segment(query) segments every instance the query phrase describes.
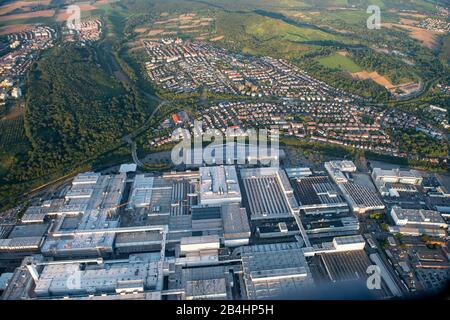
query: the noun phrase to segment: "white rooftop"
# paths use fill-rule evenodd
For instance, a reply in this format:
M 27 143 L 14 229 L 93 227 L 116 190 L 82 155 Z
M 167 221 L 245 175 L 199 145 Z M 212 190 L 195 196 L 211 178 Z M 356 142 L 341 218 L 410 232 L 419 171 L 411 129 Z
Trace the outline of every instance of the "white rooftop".
M 237 203 L 241 202 L 241 191 L 238 182 L 236 170 L 234 166 L 216 166 L 212 167 L 200 167 L 200 205 L 211 205 L 227 203 Z

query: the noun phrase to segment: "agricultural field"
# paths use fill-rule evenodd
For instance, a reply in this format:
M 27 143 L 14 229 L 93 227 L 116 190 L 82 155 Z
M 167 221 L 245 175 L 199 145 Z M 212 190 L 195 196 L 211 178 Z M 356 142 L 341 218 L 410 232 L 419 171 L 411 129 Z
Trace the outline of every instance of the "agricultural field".
M 174 14 L 170 14 L 166 12 L 162 12 L 159 17 L 155 17 L 149 26 L 146 24 L 135 27 L 134 32 L 138 35 L 135 39 L 139 40 L 175 36 L 192 38 L 198 40 L 215 40 L 218 36 L 215 32 L 215 19 L 212 17 L 195 13 Z
M 11 150 L 11 148 L 24 142 L 26 139 L 24 128 L 24 119 L 23 115 L 10 119 L 6 119 L 0 120 L 0 147 L 5 150 Z
M 7 34 L 19 31 L 17 26 L 25 26 L 30 27 L 37 24 L 51 24 L 64 22 L 70 14 L 67 11 L 67 3 L 65 2 L 45 0 L 32 0 L 28 1 L 14 1 L 1 5 L 0 6 L 0 34 Z M 84 19 L 92 15 L 99 15 L 105 10 L 107 10 L 110 4 L 118 0 L 99 0 L 97 1 L 84 1 L 69 3 L 79 5 L 81 12 L 81 19 Z
M 7 118 L 0 120 L 0 180 L 5 176 L 6 176 L 10 168 L 18 161 L 19 153 L 23 153 L 27 148 L 27 138 L 25 134 L 24 123 L 24 115 L 17 115 L 11 118 Z

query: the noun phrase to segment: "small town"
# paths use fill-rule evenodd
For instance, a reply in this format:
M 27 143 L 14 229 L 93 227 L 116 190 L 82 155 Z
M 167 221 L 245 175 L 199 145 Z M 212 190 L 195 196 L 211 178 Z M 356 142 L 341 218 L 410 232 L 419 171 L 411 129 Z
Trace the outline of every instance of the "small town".
M 145 63 L 149 78 L 164 89 L 178 94 L 198 91 L 203 87 L 207 87 L 208 91 L 215 93 L 226 93 L 254 97 L 274 97 L 299 98 L 303 101 L 327 101 L 328 99 L 342 101 L 348 101 L 354 97 L 347 95 L 342 91 L 331 87 L 321 81 L 315 79 L 288 62 L 268 57 L 259 58 L 230 53 L 226 50 L 215 46 L 209 43 L 200 41 L 184 41 L 179 38 L 164 38 L 159 41 L 145 41 L 146 49 L 151 61 Z
M 16 99 L 22 96 L 23 77 L 34 59 L 36 59 L 40 51 L 52 47 L 54 44 L 54 40 L 57 36 L 56 31 L 48 27 L 34 27 L 32 29 L 8 36 L 10 43 L 10 47 L 11 51 L 0 58 L 0 102 L 4 102 L 8 98 Z
M 94 305 L 91 301 L 108 301 L 107 308 L 97 308 L 103 317 L 105 309 L 132 317 L 136 307 L 120 307 L 121 301 L 141 300 L 152 315 L 161 304 L 163 314 L 209 318 L 237 315 L 285 319 L 309 311 L 336 314 L 339 309 L 325 304 L 337 301 L 342 312 L 363 316 L 345 301 L 355 304 L 378 302 L 364 311 L 394 315 L 381 304 L 391 304 L 405 318 L 419 309 L 445 311 L 445 306 L 422 306 L 418 304 L 450 299 L 450 12 L 448 0 L 7 0 L 0 3 L 0 306 L 37 313 L 35 308 L 17 308 L 17 302 L 53 305 L 44 312 L 47 316 L 60 300 Z M 83 316 L 92 313 L 83 307 L 72 308 Z M 316 299 L 325 306 L 314 306 Z

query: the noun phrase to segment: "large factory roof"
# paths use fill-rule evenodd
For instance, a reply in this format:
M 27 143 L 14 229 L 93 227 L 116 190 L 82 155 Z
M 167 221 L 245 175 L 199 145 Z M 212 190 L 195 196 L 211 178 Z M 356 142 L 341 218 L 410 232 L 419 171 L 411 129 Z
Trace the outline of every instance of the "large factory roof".
M 373 176 L 377 179 L 384 179 L 389 178 L 400 179 L 404 178 L 422 181 L 422 176 L 419 171 L 414 170 L 410 170 L 390 169 L 389 170 L 378 168 L 374 168 L 373 171 Z
M 342 191 L 349 201 L 352 208 L 356 211 L 364 210 L 381 209 L 385 207 L 383 202 L 377 193 L 369 187 L 361 185 L 356 184 L 352 182 L 345 182 L 340 184 Z
M 448 227 L 445 221 L 439 212 L 431 210 L 415 209 L 405 209 L 395 206 L 391 210 L 391 214 L 393 218 L 397 225 L 425 225 L 441 227 Z
M 345 201 L 342 196 L 338 193 L 337 189 L 327 176 L 316 176 L 312 177 L 306 177 L 299 179 L 293 179 L 292 182 L 294 186 L 295 194 L 301 206 L 322 205 L 328 205 L 333 206 L 333 205 L 345 203 Z
M 72 183 L 73 185 L 90 184 L 95 184 L 101 175 L 100 173 L 88 172 L 84 172 L 86 173 L 81 173 L 77 175 L 74 179 Z
M 37 250 L 41 245 L 44 236 L 49 226 L 48 224 L 26 224 L 24 225 L 18 225 L 13 228 L 9 235 L 7 239 L 0 239 L 0 251 L 20 251 Z
M 225 205 L 221 207 L 222 211 L 222 215 L 224 234 L 224 238 L 228 239 L 231 238 L 250 237 L 250 228 L 247 215 L 245 208 L 240 208 L 239 205 Z
M 182 279 L 187 299 L 227 299 L 227 282 L 225 269 L 221 266 L 216 266 L 214 267 L 190 268 L 182 270 Z
M 150 202 L 154 178 L 153 177 L 142 175 L 136 175 L 132 185 L 132 189 L 129 202 L 129 208 L 149 206 Z
M 287 178 L 285 173 L 277 168 L 260 168 L 256 169 L 242 169 L 241 174 L 247 197 L 252 219 L 260 219 L 286 217 L 292 216 L 293 212 L 298 209 L 298 204 L 294 197 L 292 188 Z
M 86 265 L 83 269 L 80 264 L 75 261 L 72 263 L 46 265 L 42 271 L 36 284 L 35 293 L 39 296 L 62 296 L 76 294 L 83 294 L 114 293 L 122 291 L 135 290 L 142 291 L 156 289 L 161 278 L 161 264 L 155 254 L 139 254 L 135 255 L 131 255 L 129 259 L 125 261 L 121 260 L 117 261 L 106 261 L 98 265 Z
M 238 203 L 241 202 L 241 193 L 238 182 L 236 170 L 234 166 L 215 166 L 211 167 L 200 167 L 200 205 L 210 205 L 234 202 Z
M 236 250 L 241 254 L 244 274 L 244 279 L 249 299 L 280 298 L 286 297 L 290 294 L 297 292 L 303 288 L 312 284 L 313 282 L 309 269 L 299 243 L 295 242 L 289 243 L 279 243 L 242 247 Z
M 0 239 L 0 251 L 8 251 L 35 250 L 39 249 L 40 245 L 42 241 L 42 237 L 15 237 L 17 238 L 4 239 Z

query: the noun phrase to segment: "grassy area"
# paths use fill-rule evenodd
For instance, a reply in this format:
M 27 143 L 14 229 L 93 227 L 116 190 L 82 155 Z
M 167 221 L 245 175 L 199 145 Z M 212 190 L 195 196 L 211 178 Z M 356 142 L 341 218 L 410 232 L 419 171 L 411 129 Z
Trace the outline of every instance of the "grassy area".
M 53 17 L 32 17 L 34 18 L 20 19 L 4 21 L 3 22 L 0 18 L 0 27 L 9 26 L 9 25 L 28 24 L 40 24 L 49 25 L 55 23 L 55 21 Z
M 439 56 L 442 63 L 445 64 L 450 67 L 450 35 L 447 35 L 447 36 L 443 38 L 443 43 L 440 51 L 440 55 Z
M 23 116 L 19 116 L 13 119 L 8 119 L 0 120 L 0 179 L 7 175 L 8 171 L 16 164 L 21 153 L 24 153 L 28 150 L 27 145 L 28 141 L 25 135 L 24 124 L 24 120 Z
M 362 68 L 358 65 L 350 58 L 346 56 L 344 56 L 338 53 L 335 53 L 335 54 L 325 57 L 317 59 L 320 64 L 331 69 L 336 69 L 342 71 L 346 71 L 351 73 L 358 72 L 362 71 Z
M 294 26 L 282 21 L 266 17 L 255 16 L 245 21 L 245 29 L 246 33 L 252 36 L 258 37 L 258 39 L 263 40 L 270 39 L 274 37 L 278 37 L 290 41 L 299 42 L 316 41 L 331 40 L 336 41 L 337 37 L 328 33 L 310 28 L 302 28 Z

